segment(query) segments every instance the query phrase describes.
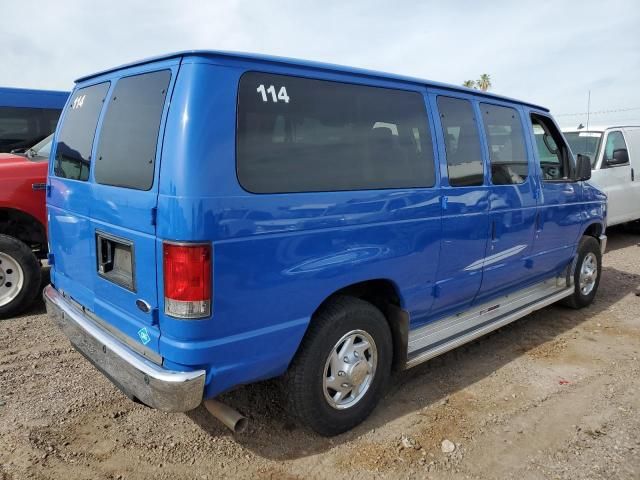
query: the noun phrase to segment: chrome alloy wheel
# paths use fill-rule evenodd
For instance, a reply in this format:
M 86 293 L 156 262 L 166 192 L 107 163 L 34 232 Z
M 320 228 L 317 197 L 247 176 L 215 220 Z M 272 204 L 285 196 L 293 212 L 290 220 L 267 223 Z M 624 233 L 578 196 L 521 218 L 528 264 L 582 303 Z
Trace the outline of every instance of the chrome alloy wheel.
M 17 297 L 23 288 L 24 280 L 24 273 L 19 263 L 12 257 L 6 253 L 0 252 L 0 307 L 7 305 Z
M 375 375 L 378 358 L 376 346 L 372 337 L 366 332 L 362 330 L 352 330 L 344 335 L 333 347 L 325 363 L 323 381 L 323 389 L 325 398 L 331 407 L 340 410 L 352 407 L 358 403 L 365 395 L 372 383 Z
M 598 264 L 596 254 L 590 252 L 585 255 L 580 269 L 579 286 L 581 294 L 586 296 L 590 294 L 595 286 L 598 274 Z

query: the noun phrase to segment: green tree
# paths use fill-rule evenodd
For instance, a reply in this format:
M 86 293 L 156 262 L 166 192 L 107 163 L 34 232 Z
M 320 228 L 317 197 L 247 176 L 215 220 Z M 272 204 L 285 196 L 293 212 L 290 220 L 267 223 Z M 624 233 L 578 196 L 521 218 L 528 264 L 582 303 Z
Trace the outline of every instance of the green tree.
M 489 90 L 490 89 L 492 85 L 490 75 L 485 73 L 480 76 L 479 80 L 476 81 L 477 86 L 480 90 L 485 91 Z
M 469 88 L 485 91 L 489 90 L 492 86 L 491 78 L 489 74 L 481 74 L 478 80 L 465 80 L 462 84 L 462 86 Z

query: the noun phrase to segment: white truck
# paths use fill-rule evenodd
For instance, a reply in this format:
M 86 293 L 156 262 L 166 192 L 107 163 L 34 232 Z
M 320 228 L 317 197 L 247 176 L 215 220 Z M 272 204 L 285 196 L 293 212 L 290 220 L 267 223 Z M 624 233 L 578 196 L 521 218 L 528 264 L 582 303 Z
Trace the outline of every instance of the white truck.
M 592 176 L 590 182 L 606 193 L 608 197 L 607 225 L 611 226 L 640 219 L 640 126 L 621 125 L 617 126 L 609 126 L 569 129 L 562 130 L 574 154 L 580 154 L 589 156 L 592 164 Z

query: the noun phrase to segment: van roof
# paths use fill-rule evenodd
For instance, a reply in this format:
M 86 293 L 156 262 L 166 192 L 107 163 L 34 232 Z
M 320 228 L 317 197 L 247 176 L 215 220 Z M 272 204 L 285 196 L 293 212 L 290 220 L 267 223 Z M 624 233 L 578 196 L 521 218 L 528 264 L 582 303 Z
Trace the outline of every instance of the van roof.
M 523 104 L 544 111 L 550 111 L 546 107 L 523 101 L 503 96 L 459 86 L 406 76 L 377 71 L 319 62 L 258 54 L 226 51 L 202 50 L 188 50 L 152 57 L 122 65 L 79 78 L 76 83 L 83 82 L 89 79 L 122 69 L 168 59 L 186 56 L 202 56 L 214 58 L 227 58 L 239 60 L 246 60 L 271 64 L 290 65 L 320 71 L 338 72 L 372 78 L 385 79 L 465 92 L 469 92 L 479 96 Z
M 591 126 L 591 124 L 588 128 L 575 128 L 577 127 L 562 128 L 562 131 L 566 133 L 589 132 L 603 132 L 609 129 L 634 128 L 640 128 L 640 125 L 626 124 L 612 124 L 610 125 L 603 125 Z
M 0 105 L 7 107 L 38 108 L 54 108 L 61 109 L 64 105 L 68 97 L 70 92 L 16 88 L 0 87 Z

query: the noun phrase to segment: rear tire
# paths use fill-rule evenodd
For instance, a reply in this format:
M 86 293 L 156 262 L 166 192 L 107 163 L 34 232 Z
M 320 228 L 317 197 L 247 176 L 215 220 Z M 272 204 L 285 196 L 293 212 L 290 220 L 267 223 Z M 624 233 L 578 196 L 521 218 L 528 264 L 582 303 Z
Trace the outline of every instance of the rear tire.
M 574 274 L 574 293 L 563 301 L 563 304 L 571 308 L 578 309 L 586 307 L 592 303 L 596 295 L 600 280 L 602 265 L 602 257 L 599 242 L 593 237 L 587 236 L 583 236 L 578 247 L 578 254 L 575 273 Z
M 8 318 L 17 314 L 30 306 L 40 290 L 41 278 L 41 265 L 31 250 L 27 245 L 13 237 L 5 235 L 0 235 L 0 319 Z
M 333 436 L 351 429 L 366 419 L 380 400 L 390 375 L 393 352 L 391 332 L 385 317 L 376 307 L 365 301 L 351 297 L 338 297 L 323 307 L 314 317 L 295 357 L 284 379 L 288 411 L 304 425 L 325 436 Z

